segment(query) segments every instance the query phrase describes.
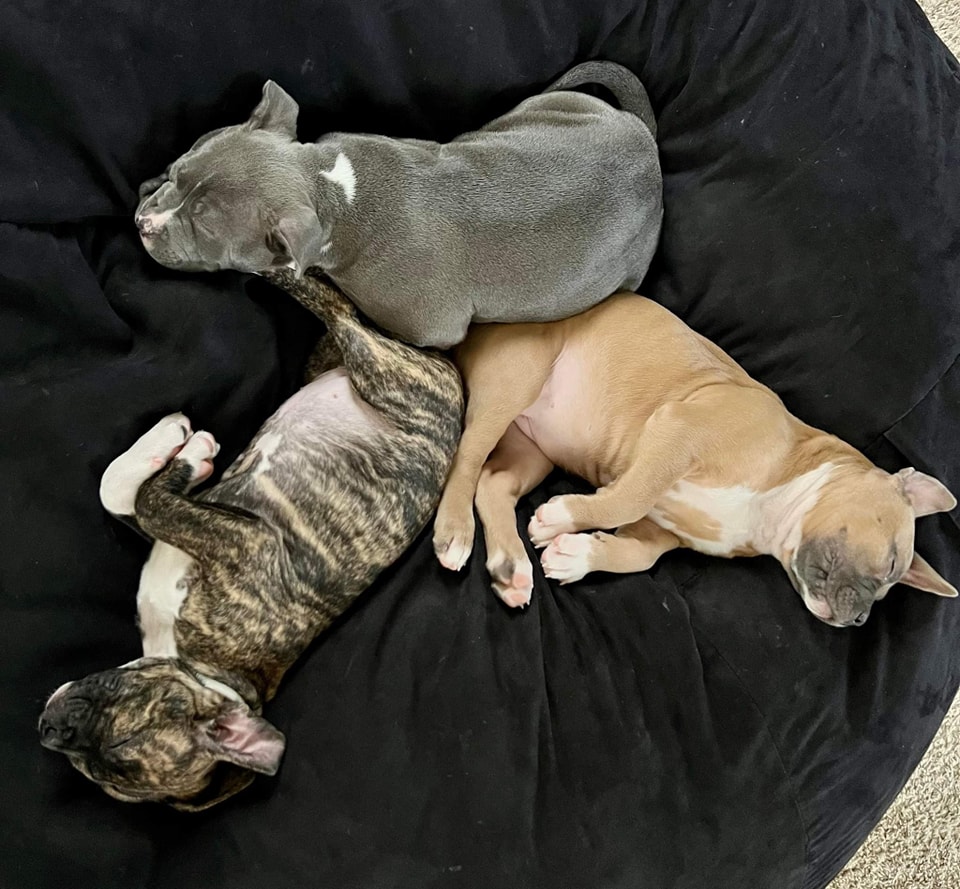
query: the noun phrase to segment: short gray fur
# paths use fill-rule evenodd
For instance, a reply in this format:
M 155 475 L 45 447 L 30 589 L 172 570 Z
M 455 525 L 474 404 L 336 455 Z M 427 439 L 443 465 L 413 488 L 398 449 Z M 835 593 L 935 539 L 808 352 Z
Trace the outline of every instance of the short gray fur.
M 447 347 L 463 340 L 470 321 L 552 321 L 579 313 L 619 289 L 638 289 L 657 246 L 662 218 L 662 185 L 652 108 L 641 82 L 628 70 L 611 62 L 589 62 L 574 68 L 549 87 L 480 129 L 446 143 L 334 132 L 309 145 L 296 141 L 297 103 L 271 80 L 264 85 L 262 99 L 247 122 L 208 133 L 162 175 L 143 184 L 136 220 L 145 246 L 157 261 L 173 269 L 210 271 L 227 268 L 257 273 L 272 267 L 320 268 L 379 326 L 414 344 Z M 622 109 L 571 88 L 596 83 L 612 93 Z

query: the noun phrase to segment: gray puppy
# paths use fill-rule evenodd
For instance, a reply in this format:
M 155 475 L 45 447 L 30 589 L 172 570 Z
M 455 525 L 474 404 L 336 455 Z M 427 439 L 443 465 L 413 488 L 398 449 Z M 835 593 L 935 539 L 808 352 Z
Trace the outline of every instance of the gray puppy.
M 44 746 L 66 754 L 73 765 L 112 796 L 125 801 L 162 801 L 184 810 L 204 809 L 245 787 L 257 773 L 275 774 L 284 749 L 285 737 L 259 714 L 296 658 L 413 541 L 435 509 L 460 434 L 463 399 L 459 375 L 448 361 L 388 339 L 361 325 L 350 302 L 311 275 L 297 281 L 289 270 L 269 273 L 328 324 L 324 357 L 338 356 L 344 366 L 322 373 L 281 406 L 215 486 L 192 499 L 185 494 L 210 474 L 218 447 L 210 433 L 193 431 L 182 413 L 164 418 L 105 470 L 100 499 L 110 512 L 134 522 L 156 542 L 142 573 L 137 600 L 144 658 L 61 686 L 49 699 L 38 726 Z
M 262 99 L 246 123 L 216 130 L 202 137 L 160 177 L 143 183 L 136 220 L 145 248 L 163 266 L 190 271 L 229 269 L 258 273 L 270 268 L 322 268 L 373 322 L 411 343 L 444 348 L 462 341 L 470 322 L 552 321 L 579 313 L 619 289 L 637 290 L 657 246 L 662 216 L 662 186 L 652 109 L 642 84 L 629 70 L 610 62 L 591 62 L 575 67 L 546 90 L 480 129 L 445 143 L 334 132 L 309 145 L 296 141 L 297 103 L 273 81 L 265 83 Z M 612 92 L 622 109 L 570 88 L 596 83 Z

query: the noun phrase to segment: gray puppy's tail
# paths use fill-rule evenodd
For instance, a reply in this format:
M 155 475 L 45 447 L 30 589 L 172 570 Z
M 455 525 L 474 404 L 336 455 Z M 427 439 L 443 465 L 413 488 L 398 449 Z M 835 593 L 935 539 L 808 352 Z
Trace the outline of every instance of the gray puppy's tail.
M 569 89 L 588 84 L 598 84 L 612 93 L 622 109 L 640 118 L 656 139 L 657 127 L 655 116 L 647 92 L 638 77 L 625 67 L 617 63 L 606 61 L 588 61 L 572 68 L 544 90 L 544 92 Z

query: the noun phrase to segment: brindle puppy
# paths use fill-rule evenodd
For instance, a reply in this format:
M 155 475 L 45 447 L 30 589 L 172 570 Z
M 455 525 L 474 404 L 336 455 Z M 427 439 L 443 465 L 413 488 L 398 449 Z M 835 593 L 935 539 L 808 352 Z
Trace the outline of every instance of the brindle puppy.
M 209 475 L 218 446 L 209 432 L 194 432 L 182 413 L 165 418 L 107 468 L 101 484 L 101 500 L 110 512 L 132 520 L 156 542 L 143 571 L 138 596 L 138 620 L 143 640 L 144 658 L 61 686 L 49 699 L 39 724 L 41 740 L 117 799 L 162 801 L 184 810 L 205 809 L 250 784 L 256 772 L 275 774 L 284 748 L 284 736 L 258 714 L 296 658 L 411 542 L 427 522 L 438 501 L 461 430 L 463 399 L 459 375 L 447 360 L 388 339 L 359 323 L 353 306 L 326 283 L 284 271 L 267 274 L 325 321 L 328 331 L 317 354 L 327 368 L 333 356 L 342 366 L 322 373 L 279 408 L 216 486 L 190 499 L 186 493 Z

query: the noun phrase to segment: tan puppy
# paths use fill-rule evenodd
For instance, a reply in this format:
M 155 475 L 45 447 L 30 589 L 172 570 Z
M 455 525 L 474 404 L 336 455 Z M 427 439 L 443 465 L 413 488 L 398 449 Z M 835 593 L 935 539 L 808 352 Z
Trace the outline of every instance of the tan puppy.
M 957 596 L 957 591 L 914 551 L 914 518 L 954 508 L 956 499 L 938 480 L 910 468 L 889 475 L 849 445 L 794 418 L 771 390 L 752 379 L 735 361 L 656 302 L 622 292 L 581 315 L 549 324 L 475 325 L 456 354 L 469 393 L 466 424 L 436 518 L 434 545 L 441 565 L 458 571 L 469 557 L 474 537 L 473 500 L 485 533 L 488 567 L 496 593 L 511 607 L 528 604 L 532 590 L 532 567 L 516 530 L 515 504 L 556 466 L 583 477 L 598 488 L 595 494 L 556 496 L 538 509 L 527 530 L 535 546 L 546 547 L 540 559 L 547 576 L 567 583 L 594 571 L 629 572 L 648 570 L 662 554 L 680 546 L 723 557 L 769 554 L 778 559 L 811 613 L 832 626 L 860 625 L 893 584 L 902 583 L 943 596 Z M 583 533 L 616 528 L 616 533 Z

